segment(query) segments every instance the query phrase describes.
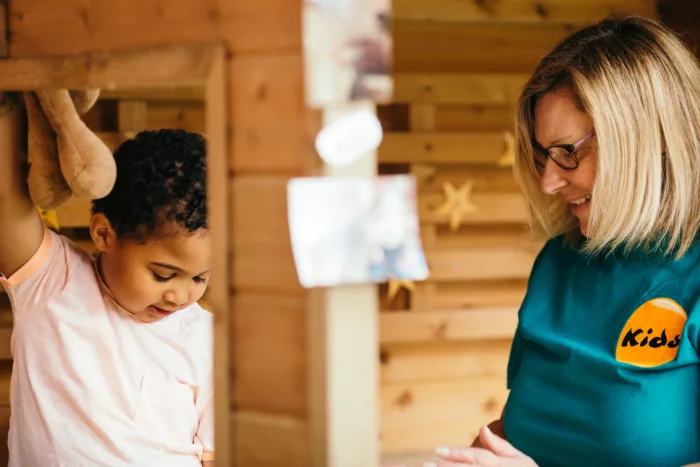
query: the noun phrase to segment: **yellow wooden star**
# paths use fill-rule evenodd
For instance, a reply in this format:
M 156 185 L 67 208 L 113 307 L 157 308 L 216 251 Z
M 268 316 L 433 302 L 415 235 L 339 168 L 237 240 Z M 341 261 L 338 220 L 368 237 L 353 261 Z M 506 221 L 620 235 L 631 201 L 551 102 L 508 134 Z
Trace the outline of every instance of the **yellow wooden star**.
M 506 149 L 504 153 L 500 157 L 497 162 L 497 165 L 501 167 L 512 167 L 515 162 L 515 142 L 514 137 L 510 131 L 506 131 L 504 134 Z
M 401 287 L 405 287 L 408 291 L 415 291 L 415 285 L 412 281 L 406 280 L 390 279 L 388 286 L 388 298 L 390 301 L 394 299 Z
M 37 208 L 40 214 L 41 219 L 48 228 L 56 232 L 60 231 L 59 230 L 59 224 L 58 217 L 55 211 L 49 211 L 39 208 Z
M 464 215 L 469 213 L 478 212 L 478 208 L 470 199 L 471 192 L 474 184 L 473 180 L 468 180 L 457 190 L 451 183 L 445 182 L 443 186 L 445 192 L 446 200 L 442 205 L 438 207 L 435 213 L 441 215 L 449 216 L 450 226 L 453 231 L 457 230 Z

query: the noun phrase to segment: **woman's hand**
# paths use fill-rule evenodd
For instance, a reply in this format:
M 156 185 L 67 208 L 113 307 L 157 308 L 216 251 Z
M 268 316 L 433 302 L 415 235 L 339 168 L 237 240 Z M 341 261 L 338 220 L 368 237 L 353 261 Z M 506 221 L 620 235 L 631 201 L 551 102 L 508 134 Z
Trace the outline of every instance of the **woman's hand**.
M 452 465 L 461 465 L 465 464 L 474 465 L 482 467 L 537 467 L 536 463 L 530 458 L 516 449 L 509 443 L 505 440 L 492 433 L 488 427 L 482 427 L 479 434 L 479 440 L 482 448 L 473 447 L 467 448 L 454 448 L 442 447 L 436 449 L 437 455 L 449 462 L 437 464 L 426 464 L 426 467 L 446 467 Z

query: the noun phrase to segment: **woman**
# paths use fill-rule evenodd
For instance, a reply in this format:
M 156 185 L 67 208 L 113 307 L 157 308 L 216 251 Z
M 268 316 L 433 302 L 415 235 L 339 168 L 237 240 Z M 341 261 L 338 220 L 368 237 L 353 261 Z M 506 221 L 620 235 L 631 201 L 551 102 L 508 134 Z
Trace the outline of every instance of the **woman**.
M 534 264 L 513 344 L 508 369 L 509 397 L 500 420 L 483 429 L 471 448 L 437 448 L 443 458 L 454 462 L 490 466 L 679 466 L 700 462 L 700 380 L 698 350 L 700 343 L 700 248 L 698 237 L 700 218 L 700 70 L 694 57 L 668 29 L 641 17 L 610 18 L 574 34 L 543 59 L 521 94 L 516 117 L 517 143 L 516 176 L 522 186 L 533 230 L 549 239 Z

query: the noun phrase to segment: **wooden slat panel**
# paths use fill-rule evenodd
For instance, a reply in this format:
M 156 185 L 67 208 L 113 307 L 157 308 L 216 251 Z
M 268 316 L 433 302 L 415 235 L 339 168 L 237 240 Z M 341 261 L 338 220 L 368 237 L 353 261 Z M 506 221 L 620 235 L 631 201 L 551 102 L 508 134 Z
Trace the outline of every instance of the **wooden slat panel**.
M 409 20 L 491 22 L 505 26 L 509 23 L 531 23 L 546 26 L 559 22 L 585 23 L 597 21 L 612 13 L 636 13 L 651 17 L 656 16 L 656 2 L 652 0 L 590 0 L 575 2 L 568 0 L 509 0 L 489 1 L 433 0 L 429 2 L 422 0 L 394 0 L 392 6 L 392 17 L 401 20 Z
M 8 51 L 11 57 L 68 54 L 92 51 L 124 50 L 153 46 L 226 40 L 236 52 L 262 51 L 279 48 L 300 50 L 301 46 L 301 25 L 300 2 L 293 0 L 258 0 L 254 2 L 234 2 L 226 0 L 159 0 L 155 1 L 123 0 L 116 2 L 92 2 L 88 4 L 81 0 L 18 0 L 9 3 L 11 39 Z
M 386 453 L 407 452 L 419 450 L 432 450 L 437 446 L 451 445 L 460 446 L 468 443 L 476 436 L 481 425 L 488 423 L 499 417 L 507 396 L 507 392 L 504 378 L 466 378 L 424 382 L 411 382 L 403 384 L 388 384 L 383 386 L 381 392 L 381 410 L 380 414 L 382 451 Z
M 493 339 L 507 339 L 513 336 L 517 323 L 517 308 L 495 308 L 491 309 L 457 310 L 439 310 L 420 312 L 380 312 L 380 342 L 384 344 L 474 340 Z
M 236 172 L 253 172 L 302 173 L 309 159 L 308 148 L 305 142 L 305 108 L 303 86 L 303 57 L 298 52 L 282 55 L 271 55 L 235 58 L 232 62 L 231 74 L 236 77 L 232 81 L 231 99 L 233 112 L 233 157 L 232 166 Z
M 529 277 L 537 253 L 526 247 L 515 245 L 504 245 L 495 247 L 485 247 L 475 246 L 471 247 L 441 248 L 426 250 L 426 257 L 430 271 L 430 280 L 435 281 L 454 281 L 516 279 L 523 279 Z
M 237 411 L 231 415 L 231 430 L 235 447 L 235 466 L 274 467 L 307 467 L 311 465 L 310 460 L 308 436 L 308 426 L 305 420 L 283 416 Z M 280 387 L 275 389 L 281 391 L 285 389 Z
M 419 345 L 384 345 L 381 352 L 381 380 L 383 384 L 396 383 L 407 383 L 415 381 L 440 380 L 451 378 L 479 378 L 490 377 L 505 378 L 512 338 L 499 340 L 456 342 L 443 342 Z
M 307 365 L 305 300 L 301 298 L 292 298 L 246 295 L 235 295 L 234 300 L 230 336 L 231 360 L 235 369 L 233 389 L 235 407 L 240 410 L 254 410 L 287 414 L 301 417 L 305 414 L 307 406 Z
M 568 25 L 550 25 L 550 26 L 514 24 L 506 28 L 498 24 L 472 24 L 467 27 L 459 23 L 424 22 L 420 21 L 395 21 L 393 25 L 394 49 L 394 72 L 472 72 L 487 73 L 532 72 L 538 61 L 563 39 L 578 29 Z
M 510 74 L 458 73 L 398 73 L 394 79 L 394 88 L 393 101 L 415 104 L 487 105 L 495 105 L 514 104 L 517 100 L 522 88 L 527 81 L 529 75 L 514 73 Z
M 523 223 L 527 220 L 522 196 L 517 193 L 475 193 L 469 198 L 477 206 L 478 211 L 465 214 L 462 224 L 513 223 Z M 419 216 L 422 222 L 448 224 L 448 216 L 435 213 L 436 209 L 444 202 L 444 194 L 433 194 L 419 195 Z
M 7 327 L 11 327 L 13 322 L 12 310 L 9 298 L 5 292 L 4 288 L 0 287 L 0 328 Z
M 10 348 L 12 332 L 12 328 L 2 327 L 4 328 L 0 328 L 0 360 L 8 360 L 12 359 L 11 350 Z

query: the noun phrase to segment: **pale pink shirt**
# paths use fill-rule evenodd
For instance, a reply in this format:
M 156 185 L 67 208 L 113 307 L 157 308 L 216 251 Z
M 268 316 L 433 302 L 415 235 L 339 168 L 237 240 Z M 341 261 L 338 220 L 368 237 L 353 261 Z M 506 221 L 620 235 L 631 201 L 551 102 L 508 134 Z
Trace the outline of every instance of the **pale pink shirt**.
M 9 437 L 10 467 L 151 467 L 196 467 L 213 457 L 213 320 L 211 314 L 195 304 L 156 323 L 140 323 L 115 303 L 96 272 L 93 259 L 70 240 L 47 229 L 41 247 L 29 262 L 10 278 L 0 278 L 12 302 L 15 320 L 11 346 L 14 362 L 11 384 L 11 416 Z

